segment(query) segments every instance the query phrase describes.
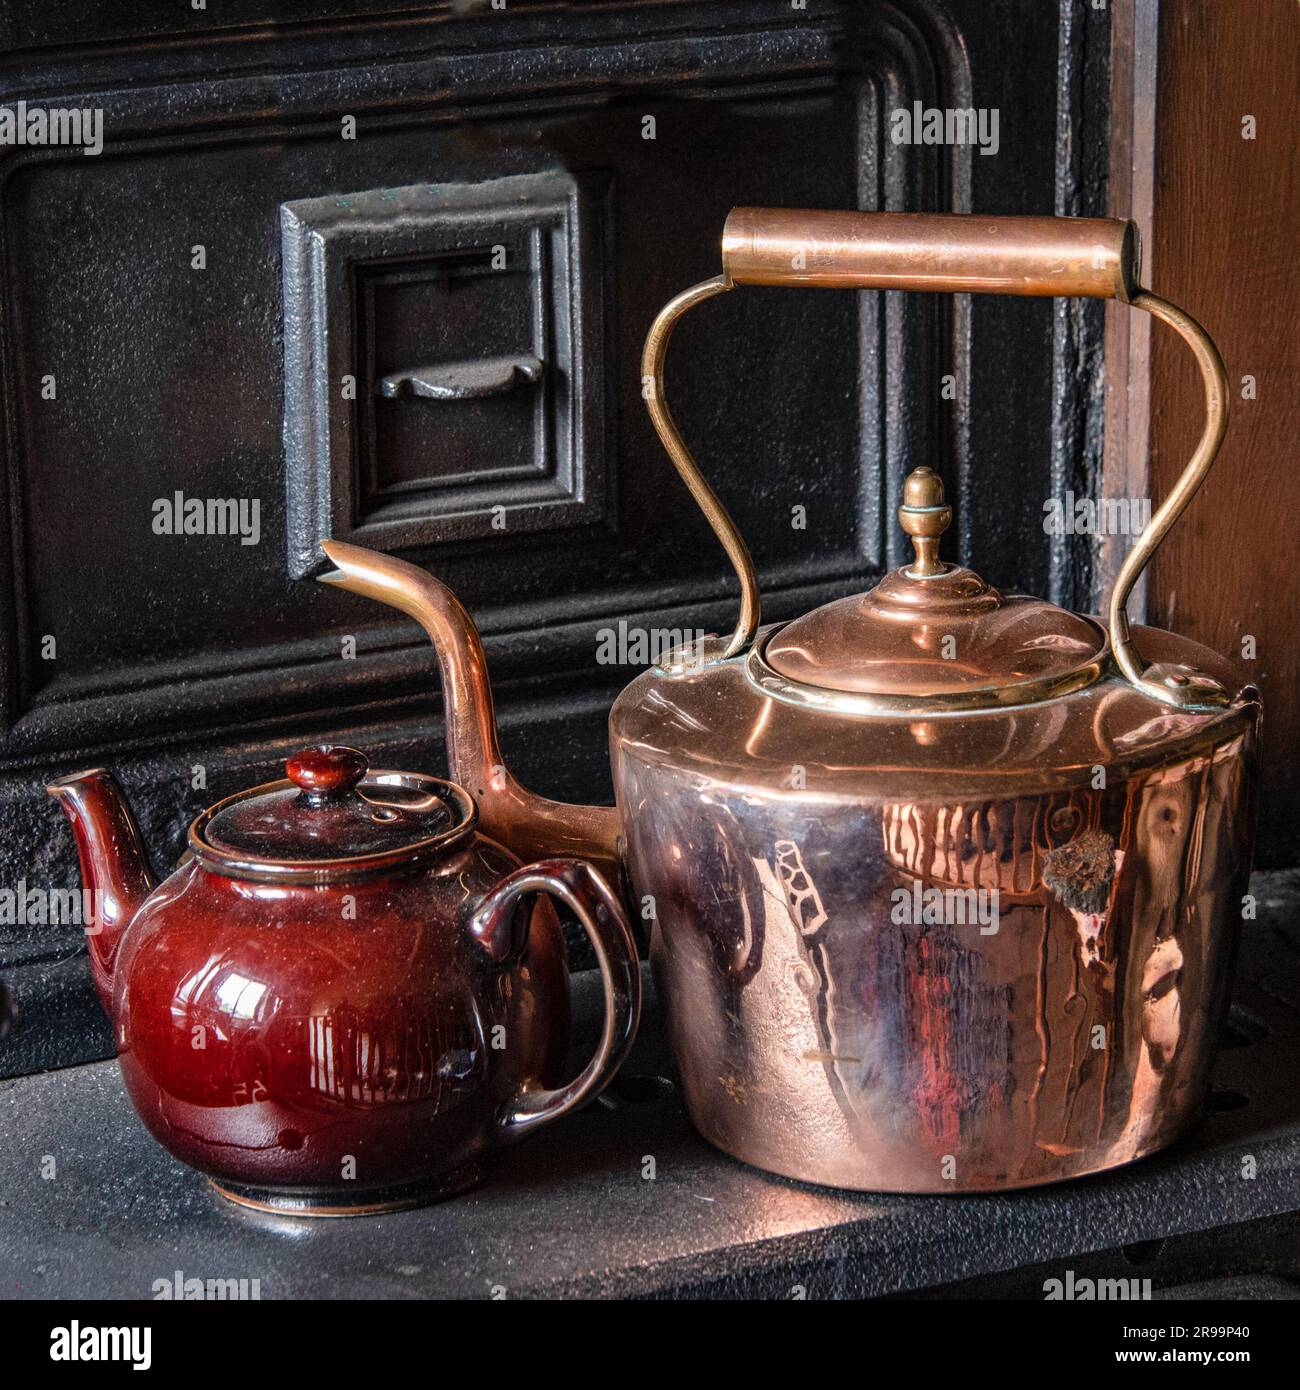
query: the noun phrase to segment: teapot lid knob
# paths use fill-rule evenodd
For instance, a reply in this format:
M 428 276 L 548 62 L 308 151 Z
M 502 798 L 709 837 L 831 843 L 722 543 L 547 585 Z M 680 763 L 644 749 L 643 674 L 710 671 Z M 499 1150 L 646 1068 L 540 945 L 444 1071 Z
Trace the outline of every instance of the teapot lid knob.
M 939 539 L 952 521 L 952 508 L 944 503 L 944 490 L 941 478 L 931 468 L 922 466 L 909 473 L 904 483 L 903 502 L 898 511 L 900 526 L 913 540 L 915 559 L 907 574 L 915 578 L 928 578 L 946 573 L 947 568 L 938 558 Z
M 302 790 L 315 797 L 333 797 L 345 795 L 355 788 L 368 771 L 368 760 L 361 751 L 347 746 L 321 745 L 301 750 L 286 760 L 285 771 L 290 780 Z

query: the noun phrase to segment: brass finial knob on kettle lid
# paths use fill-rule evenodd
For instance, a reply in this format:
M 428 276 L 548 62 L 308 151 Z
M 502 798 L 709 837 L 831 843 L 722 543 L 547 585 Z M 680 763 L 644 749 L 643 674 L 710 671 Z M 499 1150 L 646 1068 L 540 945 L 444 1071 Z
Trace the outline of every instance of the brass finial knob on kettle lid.
M 926 578 L 945 573 L 945 567 L 938 557 L 939 538 L 951 523 L 953 509 L 944 502 L 943 480 L 930 468 L 922 466 L 910 472 L 904 483 L 903 502 L 898 511 L 898 519 L 902 528 L 913 540 L 915 556 L 913 564 L 905 571 L 912 577 Z

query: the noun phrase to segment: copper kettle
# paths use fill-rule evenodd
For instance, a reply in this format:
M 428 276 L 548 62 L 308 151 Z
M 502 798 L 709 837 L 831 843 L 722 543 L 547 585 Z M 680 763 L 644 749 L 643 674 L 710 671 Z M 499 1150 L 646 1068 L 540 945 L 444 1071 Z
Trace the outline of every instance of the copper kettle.
M 1052 1182 L 1130 1162 L 1169 1143 L 1197 1116 L 1220 1032 L 1251 852 L 1260 699 L 1213 653 L 1176 635 L 1128 625 L 1125 602 L 1149 557 L 1205 477 L 1226 428 L 1227 381 L 1215 346 L 1189 315 L 1138 287 L 1136 229 L 1122 221 L 735 209 L 724 226 L 721 274 L 675 297 L 651 326 L 642 363 L 650 413 L 668 453 L 726 549 L 741 585 L 737 627 L 638 676 L 617 698 L 609 722 L 617 810 L 550 803 L 521 789 L 501 764 L 482 649 L 467 613 L 438 581 L 400 561 L 329 541 L 333 583 L 402 608 L 426 626 L 443 666 L 452 772 L 481 799 L 483 827 L 527 855 L 560 852 L 594 859 L 614 878 L 623 866 L 654 924 L 652 951 L 687 1106 L 703 1136 L 733 1155 L 779 1174 L 840 1187 L 907 1192 L 983 1191 Z M 937 553 L 950 516 L 937 475 L 922 467 L 908 476 L 900 518 L 916 557 L 867 593 L 839 600 L 786 624 L 761 628 L 756 574 L 743 540 L 687 450 L 663 399 L 663 362 L 672 327 L 687 309 L 743 284 L 1115 297 L 1162 320 L 1191 347 L 1204 378 L 1208 422 L 1188 468 L 1133 547 L 1113 589 L 1106 624 L 1027 596 L 1002 593 Z

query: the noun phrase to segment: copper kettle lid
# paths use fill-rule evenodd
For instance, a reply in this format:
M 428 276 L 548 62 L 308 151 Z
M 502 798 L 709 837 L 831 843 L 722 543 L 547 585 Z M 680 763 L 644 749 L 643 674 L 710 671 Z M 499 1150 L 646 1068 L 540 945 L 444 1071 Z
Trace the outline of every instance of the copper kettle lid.
M 286 779 L 257 786 L 223 800 L 201 814 L 190 827 L 190 849 L 207 865 L 232 876 L 328 879 L 399 867 L 459 839 L 475 822 L 477 810 L 471 797 L 459 786 L 424 774 L 370 770 L 365 755 L 356 749 L 342 746 L 318 746 L 301 750 L 285 762 Z
M 916 547 L 913 564 L 888 575 L 871 591 L 832 602 L 775 630 L 751 656 L 751 672 L 768 693 L 805 703 L 835 706 L 834 693 L 862 698 L 852 702 L 878 712 L 999 708 L 1057 697 L 1092 683 L 1101 674 L 1108 645 L 1101 625 L 1034 597 L 1001 593 L 967 569 L 939 561 L 937 542 L 952 518 L 939 477 L 929 468 L 918 468 L 907 477 L 898 519 Z

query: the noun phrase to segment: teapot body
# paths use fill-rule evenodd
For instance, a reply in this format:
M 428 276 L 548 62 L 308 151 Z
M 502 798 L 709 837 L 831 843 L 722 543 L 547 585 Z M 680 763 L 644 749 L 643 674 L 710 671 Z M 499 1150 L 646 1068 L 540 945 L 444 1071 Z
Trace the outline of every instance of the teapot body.
M 517 952 L 498 962 L 472 937 L 467 923 L 476 906 L 519 862 L 493 841 L 473 832 L 436 864 L 339 883 L 272 883 L 228 877 L 192 859 L 148 898 L 124 933 L 113 984 L 113 1021 L 123 1074 L 134 1105 L 155 1138 L 176 1157 L 206 1174 L 223 1194 L 257 1207 L 322 1214 L 388 1209 L 448 1194 L 474 1182 L 488 1153 L 503 1142 L 498 1122 L 514 1095 L 553 1082 L 564 1060 L 569 1028 L 567 971 L 559 923 L 548 901 L 537 899 Z
M 105 768 L 88 769 L 49 784 L 73 829 L 85 888 L 99 905 L 90 945 L 93 977 L 110 1014 L 127 1088 L 144 1124 L 171 1154 L 204 1172 L 222 1195 L 255 1208 L 312 1215 L 347 1215 L 417 1205 L 474 1183 L 490 1153 L 583 1106 L 606 1086 L 631 1047 L 640 1013 L 640 980 L 635 942 L 621 904 L 597 870 L 585 859 L 560 854 L 522 866 L 515 855 L 476 829 L 477 805 L 465 787 L 423 774 L 369 768 L 365 754 L 348 746 L 315 744 L 286 759 L 287 778 L 240 791 L 200 813 L 189 828 L 189 857 L 165 883 L 156 886 L 135 821 L 114 776 Z M 577 1077 L 552 1087 L 568 1049 L 569 997 L 563 938 L 550 900 L 563 901 L 594 947 L 606 1018 L 596 1048 Z
M 765 1170 L 837 1187 L 904 1192 L 983 1191 L 1053 1182 L 1126 1163 L 1169 1143 L 1196 1118 L 1221 1033 L 1251 853 L 1258 711 L 1252 692 L 1213 714 L 1175 711 L 1150 699 L 1113 673 L 1082 691 L 1033 706 L 971 715 L 848 719 L 770 699 L 740 656 L 685 671 L 647 671 L 620 696 L 610 719 L 616 790 L 636 893 L 653 902 L 653 959 L 687 1107 L 697 1128 L 718 1147 Z M 1142 631 L 1144 650 L 1231 679 L 1213 654 L 1164 632 Z

